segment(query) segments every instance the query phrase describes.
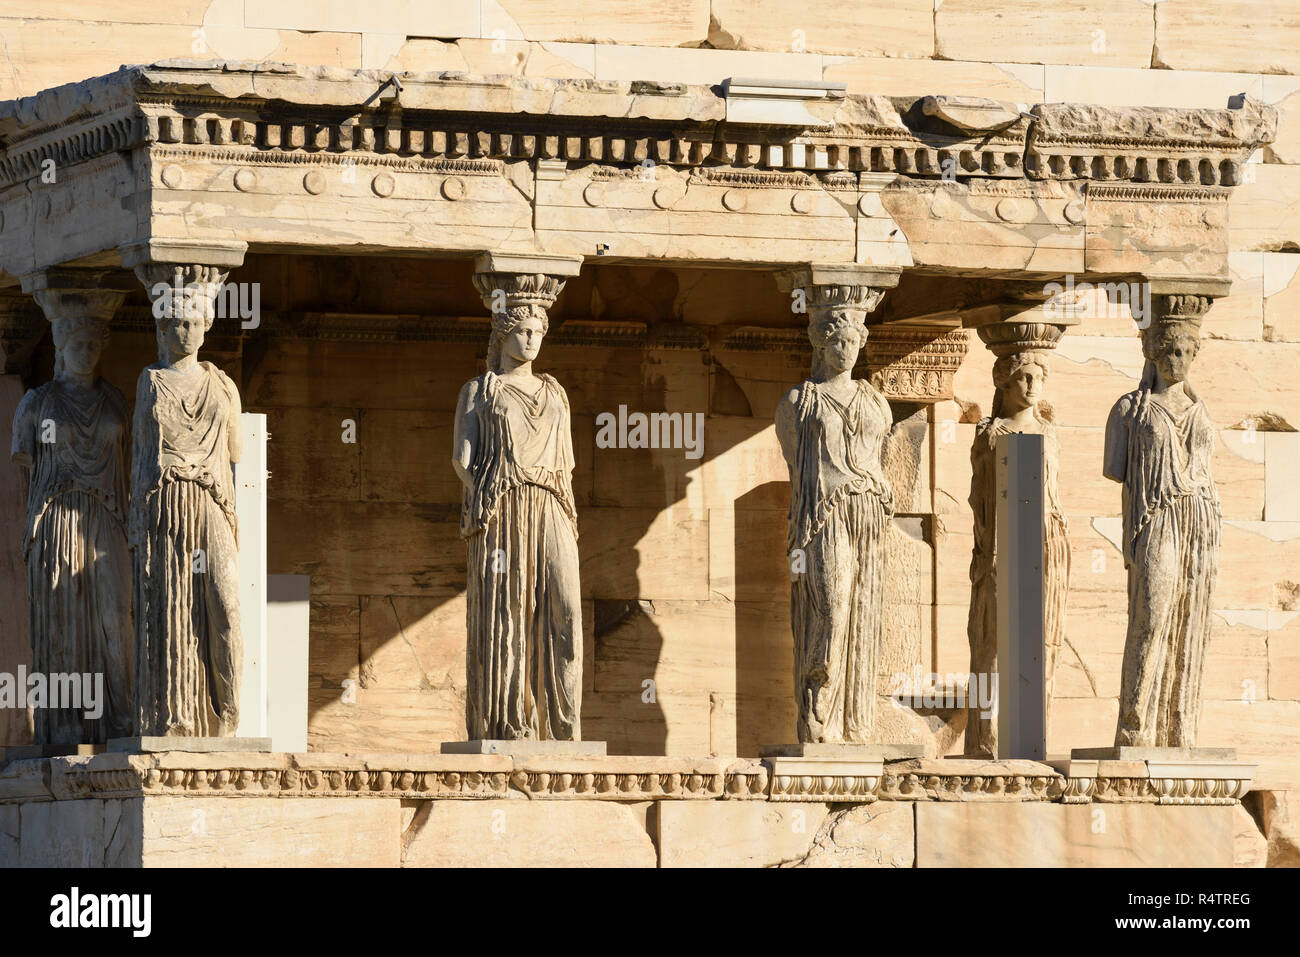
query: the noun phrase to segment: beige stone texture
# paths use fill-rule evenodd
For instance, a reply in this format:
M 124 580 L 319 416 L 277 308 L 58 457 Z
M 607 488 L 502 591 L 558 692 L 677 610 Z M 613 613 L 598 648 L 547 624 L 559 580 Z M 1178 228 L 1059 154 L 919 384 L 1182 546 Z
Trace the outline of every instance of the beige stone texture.
M 1219 73 L 1200 70 L 1172 71 L 1119 67 L 1112 65 L 1084 66 L 1050 65 L 1045 68 L 1046 85 L 1043 98 L 1046 103 L 1090 103 L 1117 106 L 1169 107 L 1197 109 L 1226 107 L 1229 97 L 1243 93 L 1259 98 L 1264 97 L 1266 78 L 1247 73 Z
M 1295 811 L 1297 799 L 1296 791 L 1255 789 L 1243 802 L 1267 841 L 1266 867 L 1300 867 L 1300 822 Z
M 1280 164 L 1256 164 L 1254 168 L 1253 181 L 1247 181 L 1233 191 L 1229 201 L 1229 241 L 1233 249 L 1270 252 L 1295 251 L 1300 245 L 1300 167 Z
M 1295 495 L 1300 486 L 1300 432 L 1272 432 L 1262 435 L 1265 447 L 1265 499 L 1263 517 L 1265 521 L 1290 522 L 1300 522 L 1300 496 Z
M 879 802 L 833 810 L 822 822 L 805 856 L 781 866 L 814 868 L 835 867 L 873 867 L 906 868 L 915 866 L 915 845 L 914 812 L 909 802 Z
M 1225 521 L 1221 541 L 1222 555 L 1214 600 L 1215 607 L 1234 609 L 1261 609 L 1270 607 L 1277 587 L 1294 576 L 1294 569 L 1300 566 L 1300 523 L 1230 521 Z
M 1049 803 L 977 803 L 923 802 L 916 805 L 917 867 L 1058 867 L 1081 866 L 1138 867 L 1229 867 L 1234 859 L 1234 809 L 1230 807 L 1176 807 L 1135 804 L 1090 805 Z
M 1300 608 L 1288 611 L 1272 609 L 1268 613 L 1268 653 L 1269 659 L 1267 696 L 1271 699 L 1282 701 L 1300 701 Z
M 1267 640 L 1269 636 L 1266 611 L 1233 612 L 1215 609 L 1210 618 L 1210 646 L 1207 659 L 1203 695 L 1205 699 L 1248 700 L 1252 697 L 1264 697 L 1267 693 L 1269 666 Z
M 1222 70 L 1264 73 L 1300 73 L 1300 22 L 1295 18 L 1296 8 L 1292 0 L 1261 4 L 1246 0 L 1225 0 L 1212 4 L 1199 3 L 1194 0 L 1163 0 L 1155 8 L 1155 48 L 1150 65 L 1175 70 Z
M 612 4 L 599 0 L 482 0 L 481 36 L 492 37 L 498 29 L 508 37 L 521 36 L 528 40 L 597 42 L 604 44 L 658 46 L 685 46 L 701 42 L 708 30 L 709 4 L 704 0 L 669 0 L 665 3 L 648 5 L 631 0 L 617 0 Z
M 706 802 L 674 801 L 661 803 L 658 809 L 658 847 L 660 867 L 772 867 L 803 858 L 829 814 L 826 804 L 710 801 Z
M 257 798 L 235 801 L 224 798 L 164 797 L 143 798 L 143 867 L 209 866 L 240 867 L 274 862 L 278 866 L 313 867 L 397 867 L 401 834 L 400 802 L 396 799 L 321 800 L 310 798 Z
M 1263 253 L 1263 303 L 1264 339 L 1271 341 L 1300 341 L 1300 279 L 1297 275 L 1300 270 L 1300 253 Z
M 1279 417 L 1294 429 L 1300 419 L 1300 377 L 1262 373 L 1261 370 L 1292 368 L 1300 359 L 1300 344 L 1279 342 L 1267 343 L 1204 339 L 1190 379 L 1206 403 L 1215 421 L 1221 426 L 1242 428 L 1244 419 L 1259 419 L 1256 429 L 1268 429 L 1265 414 Z M 1251 382 L 1251 389 L 1242 389 L 1240 383 Z
M 598 80 L 634 80 L 672 77 L 674 82 L 714 85 L 729 77 L 757 76 L 765 79 L 817 81 L 822 80 L 823 56 L 807 53 L 688 49 L 659 46 L 625 46 L 599 43 L 595 47 L 594 78 Z M 586 51 L 569 49 L 556 52 L 559 56 L 581 65 Z
M 653 813 L 648 804 L 618 804 L 603 802 L 537 802 L 520 800 L 500 802 L 443 801 L 423 803 L 403 833 L 401 844 L 401 866 L 410 867 L 656 867 L 657 851 L 647 828 L 647 816 Z
M 1095 747 L 1100 742 L 1108 743 L 1113 742 L 1118 712 L 1117 697 L 1081 697 L 1075 698 L 1059 697 L 1053 704 L 1051 725 L 1048 730 L 1047 755 L 1068 754 L 1072 748 Z M 1121 631 L 1119 641 L 1122 649 L 1123 635 Z M 1116 679 L 1116 695 L 1118 692 L 1118 679 Z M 1062 657 L 1069 651 L 1068 646 Z
M 1259 789 L 1284 789 L 1300 787 L 1300 706 L 1300 702 L 1257 698 L 1253 701 L 1244 700 L 1239 695 L 1229 700 L 1215 700 L 1207 697 L 1203 702 L 1200 733 L 1197 746 L 1236 748 L 1239 761 L 1259 764 L 1252 787 Z
M 1043 66 L 998 62 L 972 62 L 968 60 L 929 60 L 864 57 L 845 59 L 826 57 L 824 81 L 846 83 L 849 93 L 872 93 L 888 96 L 918 95 L 923 90 L 941 90 L 950 95 L 977 96 L 1026 104 L 1042 102 L 1044 85 Z
M 1234 828 L 1234 867 L 1267 867 L 1268 849 L 1268 842 L 1261 830 L 1260 826 L 1244 806 L 1239 804 L 1233 808 Z
M 1261 99 L 1276 106 L 1279 113 L 1279 124 L 1277 136 L 1274 142 L 1265 146 L 1262 152 L 1266 162 L 1294 164 L 1300 161 L 1300 78 L 1289 76 L 1263 76 L 1262 81 Z
M 210 0 L 185 0 L 162 7 L 146 3 L 124 3 L 113 0 L 73 0 L 55 5 L 32 6 L 20 0 L 3 0 L 0 4 L 0 17 L 19 17 L 32 20 L 113 22 L 127 24 L 201 24 L 209 7 L 223 5 Z
M 247 27 L 321 32 L 382 33 L 438 37 L 477 36 L 479 27 L 480 0 L 449 0 L 436 4 L 424 4 L 414 0 L 378 0 L 363 7 L 340 0 L 319 0 L 307 5 L 288 0 L 267 0 L 245 8 L 244 22 Z
M 1017 62 L 1125 66 L 1149 66 L 1154 29 L 1150 11 L 1144 4 L 1123 0 L 1105 0 L 1082 7 L 1025 0 L 946 0 L 935 9 L 936 55 L 947 59 L 1002 60 Z
M 934 51 L 934 9 L 932 0 L 904 0 L 900 3 L 872 2 L 827 5 L 815 11 L 793 5 L 772 3 L 765 0 L 715 0 L 710 5 L 709 43 L 717 49 L 740 49 L 899 57 L 930 57 Z

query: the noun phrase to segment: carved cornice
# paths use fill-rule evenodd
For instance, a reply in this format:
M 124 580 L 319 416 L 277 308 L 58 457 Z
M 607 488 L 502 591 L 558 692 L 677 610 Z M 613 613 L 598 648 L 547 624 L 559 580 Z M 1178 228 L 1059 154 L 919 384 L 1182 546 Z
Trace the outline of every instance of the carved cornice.
M 1032 109 L 1034 117 L 1026 141 L 1026 170 L 1031 178 L 1121 180 L 1148 182 L 1234 186 L 1240 182 L 1240 166 L 1257 147 L 1273 140 L 1278 120 L 1275 108 L 1241 97 L 1235 108 L 1219 110 L 1167 109 L 1098 106 L 1082 104 L 1040 104 Z
M 1048 773 L 1040 774 L 954 774 L 895 772 L 887 768 L 880 790 L 880 799 L 898 801 L 992 801 L 1001 802 L 1056 801 L 1066 793 L 1066 780 L 1061 776 Z
M 828 99 L 824 115 L 811 124 L 727 121 L 726 97 L 705 86 L 438 74 L 404 74 L 397 104 L 374 99 L 373 93 L 391 74 L 286 65 L 163 61 L 0 103 L 0 186 L 38 176 L 46 158 L 63 167 L 147 144 L 166 156 L 188 147 L 226 161 L 329 164 L 354 160 L 421 170 L 424 160 L 537 160 L 636 165 L 644 161 L 693 168 L 728 167 L 790 175 L 840 171 L 901 174 L 911 177 L 1087 179 L 1233 186 L 1250 151 L 1274 138 L 1276 111 L 1247 100 L 1237 109 L 1175 110 L 1048 104 L 996 131 L 969 131 L 880 97 L 852 95 Z M 768 185 L 731 172 L 736 187 Z
M 873 385 L 888 399 L 904 401 L 933 402 L 951 398 L 953 393 L 953 379 L 970 347 L 965 330 L 893 324 L 877 324 L 869 327 L 869 334 L 865 348 L 866 364 Z

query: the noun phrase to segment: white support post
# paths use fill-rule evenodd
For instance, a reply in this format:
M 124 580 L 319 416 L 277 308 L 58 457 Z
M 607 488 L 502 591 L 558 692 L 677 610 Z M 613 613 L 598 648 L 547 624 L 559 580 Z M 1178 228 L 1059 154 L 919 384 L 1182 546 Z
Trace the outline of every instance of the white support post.
M 267 419 L 264 413 L 242 413 L 241 421 L 243 443 L 241 461 L 234 466 L 235 500 L 239 540 L 240 617 L 244 650 L 244 664 L 240 697 L 240 718 L 237 737 L 268 738 L 267 691 L 268 687 L 266 562 L 267 558 Z
M 1044 562 L 1044 438 L 1037 434 L 1010 434 L 999 437 L 996 452 L 998 498 L 996 511 L 997 555 L 996 581 L 998 640 L 998 759 L 1046 759 L 1045 696 L 1043 653 L 1045 627 Z

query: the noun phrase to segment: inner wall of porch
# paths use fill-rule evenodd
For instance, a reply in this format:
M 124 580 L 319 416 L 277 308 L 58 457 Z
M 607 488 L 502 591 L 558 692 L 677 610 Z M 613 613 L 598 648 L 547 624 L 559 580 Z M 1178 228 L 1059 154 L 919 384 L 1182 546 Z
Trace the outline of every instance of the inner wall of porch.
M 575 453 L 585 638 L 582 734 L 619 754 L 756 756 L 759 746 L 795 738 L 785 543 L 789 482 L 771 422 L 779 394 L 808 374 L 806 351 L 738 347 L 730 333 L 742 326 L 802 328 L 769 272 L 588 264 L 557 301 L 537 369 L 555 375 L 570 396 Z M 239 337 L 234 319 L 218 319 L 203 353 L 240 383 L 245 411 L 268 414 L 269 573 L 310 575 L 309 748 L 323 751 L 424 751 L 464 737 L 465 551 L 459 536 L 460 485 L 449 464 L 454 406 L 461 384 L 482 372 L 488 325 L 467 260 L 251 255 L 229 282 L 259 284 L 264 325 Z M 1300 384 L 1239 329 L 1233 296 L 1213 308 L 1193 377 L 1221 430 L 1214 465 L 1225 521 L 1200 744 L 1237 747 L 1245 760 L 1261 759 L 1259 788 L 1300 787 L 1300 667 L 1279 657 L 1296 652 L 1300 623 L 1293 614 L 1300 543 L 1277 490 L 1297 461 L 1296 432 L 1278 431 L 1300 420 Z M 1142 358 L 1131 320 L 1117 314 L 1070 329 L 1057 352 L 1046 391 L 1061 433 L 1062 497 L 1070 524 L 1073 575 L 1047 751 L 1111 743 L 1126 618 L 1126 572 L 1119 550 L 1120 489 L 1100 476 L 1103 428 L 1113 400 L 1136 386 Z M 977 419 L 990 411 L 992 357 L 974 336 L 948 402 L 893 405 L 898 428 L 885 453 L 899 505 L 890 534 L 885 638 L 878 691 L 888 695 L 903 672 L 966 673 L 971 534 L 969 452 Z M 693 461 L 680 449 L 596 448 L 596 415 L 630 411 L 705 413 L 704 455 Z M 137 282 L 116 320 L 101 372 L 133 401 L 136 376 L 157 355 L 146 300 Z M 482 334 L 426 339 L 429 318 L 479 317 Z M 930 716 L 940 752 L 960 752 L 960 717 Z M 29 386 L 51 377 L 53 356 L 47 335 L 32 360 Z M 887 707 L 880 711 L 888 729 L 911 736 L 919 720 Z

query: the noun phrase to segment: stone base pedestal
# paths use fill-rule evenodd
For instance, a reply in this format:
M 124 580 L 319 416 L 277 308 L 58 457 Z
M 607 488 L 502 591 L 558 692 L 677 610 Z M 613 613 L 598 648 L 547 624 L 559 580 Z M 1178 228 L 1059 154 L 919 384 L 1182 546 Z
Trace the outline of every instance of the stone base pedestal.
M 821 760 L 877 762 L 918 758 L 924 757 L 924 748 L 921 744 L 905 743 L 875 743 L 859 744 L 837 743 L 798 743 L 759 747 L 760 758 L 801 758 Z
M 109 739 L 107 750 L 111 752 L 140 753 L 184 752 L 195 753 L 227 753 L 272 752 L 271 738 L 232 737 L 142 736 L 137 737 Z
M 107 750 L 103 744 L 78 744 L 76 745 L 24 745 L 5 748 L 0 748 L 0 768 L 13 761 L 70 756 L 87 756 L 100 754 Z
M 1058 758 L 1046 762 L 1072 782 L 1072 793 L 1065 797 L 1066 802 L 1081 801 L 1172 804 L 1235 804 L 1249 791 L 1257 765 L 1237 762 L 1235 749 L 1124 748 L 1073 749 L 1070 759 Z
M 1238 754 L 1234 748 L 1193 748 L 1137 747 L 1122 746 L 1120 747 L 1088 748 L 1071 749 L 1070 755 L 1071 759 L 1094 760 L 1142 761 L 1182 761 L 1235 762 Z
M 606 741 L 568 741 L 517 739 L 512 740 L 494 739 L 478 739 L 460 742 L 443 742 L 440 747 L 442 754 L 478 755 L 497 754 L 524 758 L 535 757 L 606 757 Z

